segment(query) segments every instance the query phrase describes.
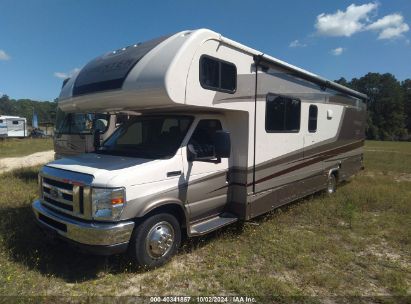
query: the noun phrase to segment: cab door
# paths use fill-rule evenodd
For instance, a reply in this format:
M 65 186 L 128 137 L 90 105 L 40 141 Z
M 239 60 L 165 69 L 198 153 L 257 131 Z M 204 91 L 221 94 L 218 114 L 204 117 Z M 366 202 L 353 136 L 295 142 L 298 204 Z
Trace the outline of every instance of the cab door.
M 184 174 L 186 185 L 186 200 L 190 214 L 190 220 L 193 221 L 199 220 L 217 215 L 223 212 L 227 202 L 228 186 L 227 175 L 229 162 L 227 158 L 207 160 L 201 160 L 187 161 L 187 149 L 183 149 Z M 198 157 L 203 159 L 214 155 L 214 136 L 216 131 L 223 130 L 223 123 L 221 119 L 215 118 L 204 118 L 196 121 L 195 126 L 186 144 L 193 147 Z

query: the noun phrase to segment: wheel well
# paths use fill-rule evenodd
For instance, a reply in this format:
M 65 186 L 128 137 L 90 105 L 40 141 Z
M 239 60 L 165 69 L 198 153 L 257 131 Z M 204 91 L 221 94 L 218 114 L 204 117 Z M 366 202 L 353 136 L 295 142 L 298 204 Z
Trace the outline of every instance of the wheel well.
M 145 214 L 143 218 L 147 218 L 156 214 L 163 213 L 169 213 L 175 216 L 180 224 L 181 228 L 186 226 L 186 217 L 184 211 L 180 205 L 172 203 L 164 205 L 157 207 Z
M 331 173 L 331 175 L 334 175 L 336 179 L 337 183 L 339 179 L 339 171 L 337 168 L 335 171 L 334 169 Z

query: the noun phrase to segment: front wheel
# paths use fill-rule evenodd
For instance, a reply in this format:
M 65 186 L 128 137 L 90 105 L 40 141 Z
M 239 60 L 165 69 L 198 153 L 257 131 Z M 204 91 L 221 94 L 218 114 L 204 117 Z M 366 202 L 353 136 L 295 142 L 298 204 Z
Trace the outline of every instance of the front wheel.
M 177 251 L 181 242 L 181 231 L 179 222 L 173 215 L 166 213 L 161 213 L 149 217 L 136 227 L 133 234 L 129 250 L 134 261 L 139 265 L 146 268 L 154 268 L 165 264 Z

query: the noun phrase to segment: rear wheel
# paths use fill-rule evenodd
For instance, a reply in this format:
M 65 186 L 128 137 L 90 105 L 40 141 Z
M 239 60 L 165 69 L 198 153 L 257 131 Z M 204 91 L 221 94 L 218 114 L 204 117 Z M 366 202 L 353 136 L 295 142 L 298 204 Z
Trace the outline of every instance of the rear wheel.
M 129 250 L 134 261 L 140 266 L 148 268 L 154 268 L 162 265 L 168 261 L 177 251 L 181 242 L 181 231 L 179 222 L 173 215 L 166 213 L 160 213 L 152 216 L 146 219 L 139 225 L 135 229 L 132 238 Z
M 337 180 L 335 174 L 331 173 L 328 178 L 327 187 L 327 194 L 331 195 L 332 194 L 336 192 L 337 182 Z

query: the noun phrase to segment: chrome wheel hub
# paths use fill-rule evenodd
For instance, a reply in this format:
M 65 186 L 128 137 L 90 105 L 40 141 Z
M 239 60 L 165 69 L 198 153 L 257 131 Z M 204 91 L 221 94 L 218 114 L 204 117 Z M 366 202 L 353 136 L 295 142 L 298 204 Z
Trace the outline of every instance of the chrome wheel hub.
M 166 255 L 171 249 L 174 243 L 175 237 L 174 229 L 171 224 L 165 221 L 162 221 L 153 226 L 148 233 L 146 239 L 146 249 L 151 258 L 157 259 L 162 257 Z

